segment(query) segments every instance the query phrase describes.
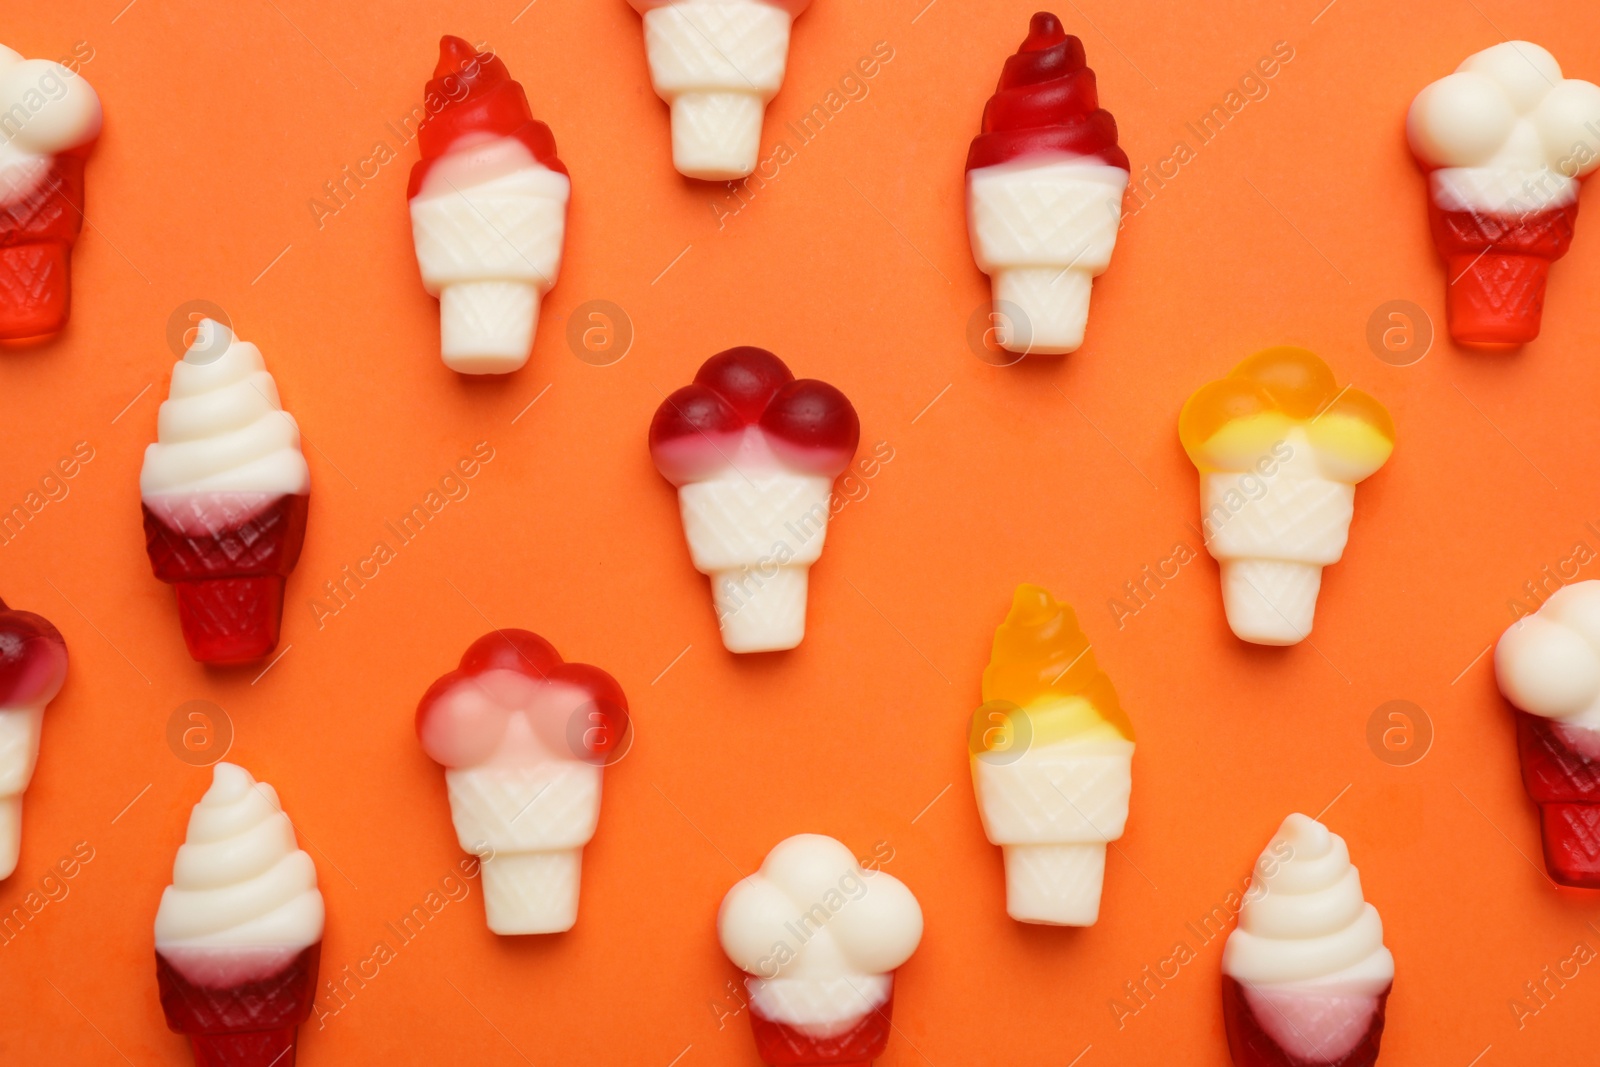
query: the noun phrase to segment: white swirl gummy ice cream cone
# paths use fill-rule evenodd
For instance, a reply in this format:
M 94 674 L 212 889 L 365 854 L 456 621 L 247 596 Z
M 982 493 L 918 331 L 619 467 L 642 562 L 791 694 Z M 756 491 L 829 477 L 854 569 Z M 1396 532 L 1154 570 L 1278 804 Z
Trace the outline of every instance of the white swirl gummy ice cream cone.
M 552 933 L 570 930 L 577 920 L 583 848 L 594 835 L 599 819 L 603 767 L 626 753 L 627 701 L 614 679 L 596 667 L 566 662 L 539 636 L 522 630 L 499 630 L 476 641 L 463 656 L 460 667 L 438 680 L 423 698 L 417 713 L 417 732 L 427 754 L 445 767 L 453 823 L 461 848 L 480 856 L 488 927 L 501 935 Z
M 1258 862 L 1239 914 L 1239 926 L 1230 934 L 1223 951 L 1224 1001 L 1230 1050 L 1237 1067 L 1273 1067 L 1285 1063 L 1339 1067 L 1371 1064 L 1376 1058 L 1385 1022 L 1386 1003 L 1394 978 L 1394 958 L 1383 943 L 1383 926 L 1377 911 L 1363 896 L 1360 879 L 1343 839 L 1304 814 L 1288 815 Z
M 479 53 L 463 39 L 447 36 L 441 40 L 441 55 L 427 99 L 446 101 L 418 129 L 423 157 L 413 169 L 408 192 L 416 253 L 426 291 L 440 299 L 442 357 L 447 366 L 463 374 L 506 374 L 521 368 L 529 359 L 542 299 L 559 277 L 571 183 L 547 125 L 534 120 L 523 88 L 492 53 Z
M 298 1025 L 310 1016 L 326 912 L 311 857 L 297 847 L 294 829 L 281 807 L 275 790 L 234 764 L 218 763 L 211 786 L 191 813 L 184 845 L 177 852 L 171 885 L 164 891 L 155 920 L 155 941 L 160 998 L 170 1029 L 190 1036 L 197 1067 L 283 1067 L 295 1063 Z
M 756 168 L 766 105 L 780 89 L 785 75 L 793 20 L 808 6 L 810 0 L 629 0 L 642 15 L 647 53 L 655 91 L 670 105 L 674 166 L 685 176 L 706 180 L 732 180 L 748 176 Z

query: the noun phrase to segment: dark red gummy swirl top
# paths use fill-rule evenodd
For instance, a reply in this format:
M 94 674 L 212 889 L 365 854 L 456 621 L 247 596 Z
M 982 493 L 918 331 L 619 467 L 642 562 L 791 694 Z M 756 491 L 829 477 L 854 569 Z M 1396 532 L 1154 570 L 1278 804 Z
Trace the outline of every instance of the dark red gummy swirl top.
M 847 398 L 835 387 L 814 379 L 795 379 L 787 366 L 770 351 L 748 346 L 726 350 L 705 361 L 691 385 L 678 389 L 665 400 L 654 416 L 648 436 L 652 455 L 660 472 L 677 486 L 707 478 L 734 463 L 739 454 L 741 436 L 750 426 L 759 426 L 777 459 L 800 472 L 834 477 L 843 470 L 855 453 L 860 431 L 858 416 Z
M 509 716 L 525 709 L 507 708 L 485 689 L 478 700 L 454 699 L 463 687 L 472 687 L 479 676 L 499 670 L 512 671 L 539 682 L 568 687 L 583 694 L 587 702 L 552 721 L 533 721 L 532 725 L 552 749 L 565 744 L 576 758 L 605 763 L 619 755 L 613 751 L 627 737 L 628 703 L 619 683 L 604 670 L 587 664 L 566 662 L 549 642 L 528 630 L 499 629 L 478 639 L 465 652 L 458 668 L 438 679 L 424 695 L 417 709 L 416 729 L 427 755 L 448 767 L 473 766 L 491 755 L 504 734 Z
M 1066 33 L 1057 16 L 1043 12 L 1033 15 L 1028 36 L 1017 53 L 1006 61 L 996 92 L 986 104 L 980 135 L 973 140 L 965 169 L 969 171 L 1039 154 L 1057 154 L 1097 157 L 1107 164 L 1129 170 L 1127 155 L 1118 147 L 1116 122 L 1110 113 L 1099 107 L 1095 75 L 1087 65 L 1082 40 Z
M 534 119 L 523 87 L 511 77 L 504 63 L 492 53 L 479 53 L 464 39 L 448 35 L 441 38 L 439 61 L 423 95 L 429 112 L 417 131 L 423 157 L 411 171 L 407 197 L 415 197 L 434 161 L 447 152 L 458 139 L 467 134 L 482 133 L 515 138 L 527 147 L 535 159 L 550 170 L 568 174 L 558 156 L 553 135 L 547 125 Z

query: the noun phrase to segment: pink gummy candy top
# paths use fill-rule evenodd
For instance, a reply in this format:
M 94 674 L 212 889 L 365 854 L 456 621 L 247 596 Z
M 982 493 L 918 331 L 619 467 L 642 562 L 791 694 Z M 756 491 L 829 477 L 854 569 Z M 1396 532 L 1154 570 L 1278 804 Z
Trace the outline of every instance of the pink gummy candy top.
M 477 766 L 495 755 L 514 715 L 523 715 L 545 751 L 588 762 L 604 763 L 627 734 L 628 702 L 618 683 L 608 673 L 591 665 L 565 662 L 551 644 L 541 637 L 526 630 L 510 629 L 489 633 L 468 647 L 458 668 L 437 680 L 422 698 L 417 711 L 416 729 L 424 750 L 434 760 L 450 768 Z
M 980 135 L 972 141 L 966 166 L 968 171 L 1042 154 L 1093 156 L 1112 166 L 1129 169 L 1128 156 L 1118 147 L 1116 123 L 1111 114 L 1099 107 L 1095 75 L 1087 65 L 1082 40 L 1066 33 L 1057 16 L 1042 12 L 1032 16 L 1029 34 L 1017 53 L 1006 61 L 996 92 L 985 107 Z
M 39 706 L 54 698 L 65 679 L 68 657 L 65 641 L 57 629 L 47 620 L 36 614 L 8 609 L 0 600 L 0 709 L 15 709 Z
M 765 0 L 769 5 L 785 10 L 793 17 L 798 17 L 810 4 L 812 0 Z M 656 8 L 668 6 L 677 0 L 629 0 L 630 4 L 642 14 Z
M 851 461 L 859 440 L 859 420 L 850 402 L 838 389 L 822 381 L 794 378 L 788 367 L 769 350 L 740 346 L 715 355 L 702 365 L 692 383 L 672 393 L 656 411 L 649 433 L 650 449 L 658 470 L 676 486 L 706 479 L 733 465 L 747 432 L 755 429 L 779 462 L 801 473 L 834 477 Z
M 434 161 L 448 152 L 460 138 L 471 133 L 515 138 L 523 143 L 540 164 L 566 175 L 567 170 L 558 158 L 554 137 L 547 125 L 534 119 L 523 87 L 512 79 L 504 63 L 492 53 L 480 53 L 464 39 L 447 35 L 440 39 L 440 57 L 433 76 L 425 88 L 425 100 L 445 100 L 444 106 L 424 119 L 417 131 L 423 157 L 411 170 L 407 197 L 417 195 Z

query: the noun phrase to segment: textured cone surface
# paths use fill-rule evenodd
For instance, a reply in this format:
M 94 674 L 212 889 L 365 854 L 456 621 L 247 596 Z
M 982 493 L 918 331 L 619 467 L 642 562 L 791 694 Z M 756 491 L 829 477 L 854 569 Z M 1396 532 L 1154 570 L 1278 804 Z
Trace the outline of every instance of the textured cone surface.
M 272 1031 L 295 1027 L 309 1017 L 316 994 L 316 981 L 321 942 L 302 950 L 284 969 L 266 978 L 220 988 L 195 985 L 157 951 L 156 957 L 159 995 L 169 1029 L 180 1033 L 207 1035 Z
M 1385 1020 L 1388 989 L 1377 997 L 1377 1008 L 1372 1014 L 1365 1033 L 1348 1053 L 1336 1059 L 1307 1059 L 1288 1053 L 1265 1031 L 1251 1008 L 1242 985 L 1234 978 L 1224 975 L 1222 979 L 1224 1018 L 1230 1053 L 1235 1067 L 1371 1067 L 1377 1060 Z M 1328 1010 L 1348 1014 L 1349 1008 L 1342 1003 L 1346 998 L 1326 998 Z
M 819 559 L 825 539 L 831 492 L 831 479 L 788 475 L 773 477 L 731 477 L 684 485 L 680 490 L 680 511 L 686 536 L 696 567 L 704 572 L 744 568 L 773 557 L 780 544 L 790 550 L 785 565 L 807 565 Z
M 1430 227 L 1436 246 L 1449 269 L 1447 309 L 1451 334 L 1459 340 L 1480 343 L 1523 343 L 1537 337 L 1541 322 L 1549 265 L 1569 251 L 1575 230 L 1577 203 L 1542 211 L 1506 215 L 1441 209 L 1430 197 Z
M 284 582 L 297 561 L 305 535 L 308 495 L 283 495 L 258 514 L 242 507 L 233 515 L 227 515 L 220 531 L 212 535 L 190 536 L 168 526 L 147 507 L 143 508 L 147 550 L 156 577 L 177 586 L 180 620 L 192 657 L 202 662 L 229 663 L 261 658 L 276 645 L 280 628 Z
M 788 16 L 766 4 L 742 0 L 681 3 L 651 13 L 645 20 L 646 45 L 654 80 L 663 88 L 703 92 L 718 88 L 748 92 L 775 91 L 784 76 L 789 45 Z
M 980 758 L 974 763 L 986 829 L 997 844 L 1037 844 L 1071 842 L 1102 842 L 1120 837 L 1126 821 L 1131 782 L 1129 754 L 1113 754 L 1030 758 L 1026 756 L 1011 765 L 992 766 Z
M 1220 501 L 1242 476 L 1231 474 L 1207 475 L 1206 515 L 1220 507 L 1226 517 L 1210 530 L 1206 547 L 1216 559 L 1261 558 L 1328 565 L 1339 560 L 1348 538 L 1348 529 L 1353 513 L 1354 487 L 1323 478 L 1308 478 L 1280 475 L 1271 482 L 1267 495 L 1248 502 L 1230 515 Z
M 752 1011 L 750 1018 L 759 1056 L 768 1067 L 843 1067 L 858 1064 L 864 1066 L 882 1054 L 890 1037 L 893 994 L 889 999 L 868 1014 L 852 1029 L 830 1037 L 813 1037 L 790 1025 L 769 1020 Z
M 0 209 L 0 321 L 7 324 L 0 336 L 18 338 L 56 332 L 66 323 L 70 309 L 70 251 L 83 225 L 83 159 L 80 155 L 68 154 L 56 157 L 38 188 L 22 199 Z
M 1062 270 L 1070 265 L 1098 274 L 1107 266 L 1118 231 L 1121 191 L 1101 183 L 1042 174 L 1033 177 L 1025 170 L 994 180 L 983 181 L 971 198 L 972 225 L 980 257 L 996 257 L 997 266 L 1053 265 Z
M 484 843 L 498 851 L 520 852 L 578 848 L 587 843 L 597 823 L 600 798 L 599 769 L 580 762 L 553 775 L 540 775 L 518 770 L 451 770 L 446 775 L 453 820 L 462 846 L 472 850 Z
M 440 284 L 500 278 L 529 280 L 545 291 L 552 285 L 559 266 L 564 237 L 566 205 L 561 199 L 525 192 L 496 194 L 471 188 L 458 196 L 434 197 L 412 203 L 413 236 L 416 252 L 425 274 Z

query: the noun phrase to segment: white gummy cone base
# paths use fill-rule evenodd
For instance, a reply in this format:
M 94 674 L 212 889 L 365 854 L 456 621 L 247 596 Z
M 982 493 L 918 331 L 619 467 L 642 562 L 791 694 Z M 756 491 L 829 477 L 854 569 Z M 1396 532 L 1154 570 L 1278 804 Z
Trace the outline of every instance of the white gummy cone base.
M 540 294 L 534 285 L 515 281 L 494 280 L 447 284 L 440 293 L 442 357 L 446 365 L 460 374 L 510 374 L 525 365 L 530 354 L 540 306 Z
M 1047 267 L 1000 270 L 992 277 L 995 314 L 1009 317 L 1003 339 L 1006 350 L 1024 354 L 1066 354 L 1076 351 L 1083 343 L 1087 324 L 1093 276 L 1088 271 Z
M 1006 845 L 1003 849 L 1007 891 L 1007 911 L 1012 918 L 1021 922 L 1069 926 L 1091 926 L 1097 921 L 1103 886 L 1107 845 L 1101 842 L 1084 843 L 1056 843 L 1037 845 Z
M 674 167 L 687 177 L 710 181 L 736 180 L 750 175 L 756 167 L 766 103 L 754 93 L 734 92 L 693 92 L 680 95 L 672 101 L 671 121 Z
M 1220 562 L 1223 599 L 1228 623 L 1237 637 L 1248 642 L 1267 645 L 1293 645 L 1305 639 L 1311 632 L 1323 567 L 1317 564 L 1277 560 L 1241 559 Z
M 18 795 L 0 798 L 0 880 L 7 878 L 15 871 L 20 853 L 22 797 Z
M 576 924 L 579 899 L 582 849 L 497 854 L 483 860 L 481 866 L 487 923 L 492 932 L 502 935 L 546 934 L 568 931 Z
M 788 650 L 797 647 L 804 638 L 808 592 L 808 566 L 771 567 L 770 572 L 755 568 L 714 572 L 710 575 L 715 606 L 725 647 L 731 652 L 746 653 Z

